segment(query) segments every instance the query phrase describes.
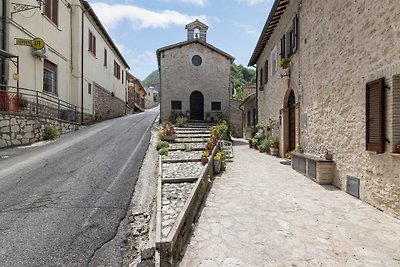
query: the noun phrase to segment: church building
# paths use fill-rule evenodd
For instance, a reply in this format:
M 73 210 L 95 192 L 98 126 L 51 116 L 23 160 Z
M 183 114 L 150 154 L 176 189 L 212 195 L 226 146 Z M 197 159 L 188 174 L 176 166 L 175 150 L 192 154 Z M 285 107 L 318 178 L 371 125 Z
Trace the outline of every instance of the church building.
M 157 50 L 158 65 L 160 76 L 160 119 L 173 121 L 179 115 L 184 115 L 188 117 L 190 121 L 216 121 L 221 118 L 229 118 L 229 103 L 231 96 L 230 66 L 235 59 L 231 55 L 213 46 L 207 42 L 207 34 L 208 26 L 198 20 L 186 25 L 187 35 L 187 40 L 182 42 L 163 47 Z

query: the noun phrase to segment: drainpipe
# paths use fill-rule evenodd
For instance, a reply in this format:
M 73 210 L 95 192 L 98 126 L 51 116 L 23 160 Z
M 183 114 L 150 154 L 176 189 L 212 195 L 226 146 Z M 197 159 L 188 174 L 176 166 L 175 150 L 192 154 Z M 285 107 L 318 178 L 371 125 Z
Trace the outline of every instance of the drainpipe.
M 7 32 L 8 34 L 7 27 L 7 2 L 9 1 L 2 1 L 1 10 L 1 28 L 0 47 L 1 49 L 7 51 Z M 0 67 L 0 84 L 6 84 L 7 78 L 6 80 L 5 74 L 6 76 L 6 61 L 2 59 Z M 0 88 L 0 90 L 5 90 L 5 88 Z
M 256 70 L 256 111 L 255 118 L 256 116 L 255 123 L 258 124 L 259 118 L 259 114 L 258 116 L 259 111 L 258 104 L 258 91 L 259 87 L 258 89 L 259 84 L 258 79 L 258 66 L 254 66 L 253 64 L 252 68 L 253 66 Z M 253 126 L 255 126 L 254 124 Z
M 82 13 L 81 32 L 81 125 L 85 124 L 84 123 L 84 99 L 83 101 L 84 93 L 84 17 L 85 13 L 91 9 L 92 8 L 87 8 L 89 9 L 82 9 Z

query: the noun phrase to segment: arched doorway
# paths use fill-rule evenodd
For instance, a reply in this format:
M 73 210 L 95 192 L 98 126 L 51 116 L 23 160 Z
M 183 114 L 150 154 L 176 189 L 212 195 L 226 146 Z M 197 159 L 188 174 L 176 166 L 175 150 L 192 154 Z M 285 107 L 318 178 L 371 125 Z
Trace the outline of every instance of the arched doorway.
M 288 116 L 288 124 L 289 138 L 288 147 L 289 151 L 293 151 L 296 147 L 296 110 L 295 105 L 296 103 L 295 94 L 293 90 L 292 89 L 287 100 Z
M 190 120 L 204 120 L 204 98 L 203 94 L 199 91 L 195 91 L 191 93 L 190 98 Z

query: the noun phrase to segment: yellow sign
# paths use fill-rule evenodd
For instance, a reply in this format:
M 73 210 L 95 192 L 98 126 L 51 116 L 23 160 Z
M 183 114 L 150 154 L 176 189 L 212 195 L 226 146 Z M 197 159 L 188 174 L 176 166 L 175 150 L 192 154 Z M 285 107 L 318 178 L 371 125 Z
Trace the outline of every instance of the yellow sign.
M 13 75 L 13 79 L 17 81 L 19 80 L 19 74 L 18 73 L 14 73 Z
M 16 43 L 14 44 L 18 45 L 27 46 L 31 46 L 37 50 L 43 49 L 45 42 L 40 38 L 35 38 L 32 40 L 28 39 L 16 38 Z
M 39 38 L 35 38 L 34 40 L 33 38 L 32 45 L 35 49 L 39 50 L 43 48 L 45 44 L 43 40 L 44 39 Z
M 32 46 L 32 40 L 28 39 L 15 38 L 17 39 L 15 39 L 16 41 L 16 45 L 28 46 Z

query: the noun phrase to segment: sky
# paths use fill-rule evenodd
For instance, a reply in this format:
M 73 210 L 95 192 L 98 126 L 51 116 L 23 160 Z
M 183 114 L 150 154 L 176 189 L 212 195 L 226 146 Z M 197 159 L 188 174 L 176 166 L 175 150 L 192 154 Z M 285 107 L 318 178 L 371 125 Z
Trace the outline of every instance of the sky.
M 207 42 L 228 53 L 236 58 L 235 63 L 247 66 L 273 3 L 273 0 L 88 0 L 90 4 L 129 65 L 131 74 L 142 80 L 146 78 L 148 74 L 157 69 L 156 49 L 182 41 L 187 40 L 185 25 L 197 19 L 208 25 Z

